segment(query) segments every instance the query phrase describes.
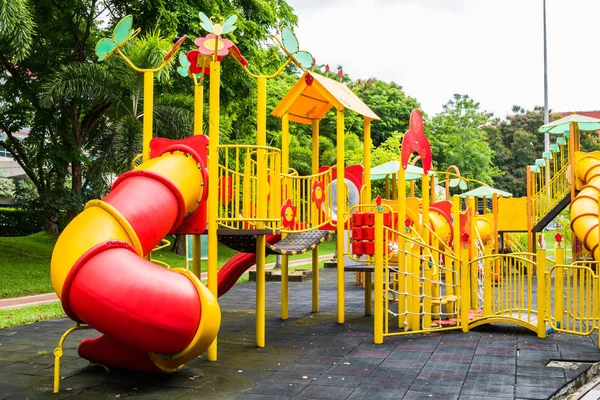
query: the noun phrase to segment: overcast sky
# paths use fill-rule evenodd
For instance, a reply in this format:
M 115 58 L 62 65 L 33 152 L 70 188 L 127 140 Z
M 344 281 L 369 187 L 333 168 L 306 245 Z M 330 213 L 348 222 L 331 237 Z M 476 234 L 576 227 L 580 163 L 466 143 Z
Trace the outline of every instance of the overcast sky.
M 374 77 L 402 85 L 407 94 L 419 100 L 424 111 L 431 115 L 438 113 L 454 93 L 467 94 L 481 103 L 482 108 L 501 117 L 510 114 L 512 106 L 517 104 L 529 109 L 543 104 L 543 0 L 287 0 L 299 17 L 299 26 L 296 30 L 301 49 L 311 52 L 319 64 L 329 63 L 332 68 L 340 64 L 353 79 Z M 600 109 L 600 30 L 598 22 L 600 15 L 600 0 L 547 0 L 547 20 L 549 80 L 549 106 L 552 111 L 587 111 Z

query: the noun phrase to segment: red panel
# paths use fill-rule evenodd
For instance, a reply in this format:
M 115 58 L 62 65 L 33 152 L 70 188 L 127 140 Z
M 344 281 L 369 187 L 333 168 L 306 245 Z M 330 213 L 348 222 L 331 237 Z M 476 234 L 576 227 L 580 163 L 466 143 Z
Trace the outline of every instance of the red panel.
M 357 213 L 352 214 L 351 219 L 352 217 L 352 225 L 356 227 L 359 227 L 363 225 L 363 213 L 355 212 Z
M 375 222 L 374 213 L 364 213 L 363 220 L 363 225 L 366 226 L 374 226 Z
M 352 230 L 352 240 L 357 241 L 364 240 L 363 232 L 363 228 L 361 227 L 353 227 Z
M 353 242 L 352 245 L 352 253 L 356 255 L 361 255 L 365 254 L 365 250 L 364 243 L 366 242 Z
M 94 256 L 82 266 L 72 282 L 70 294 L 70 308 L 81 320 L 107 335 L 140 349 L 168 354 L 178 352 L 191 342 L 198 327 L 201 315 L 201 307 L 198 292 L 190 280 L 186 277 L 158 266 L 136 255 L 126 248 L 111 248 Z
M 364 227 L 363 230 L 363 240 L 373 241 L 374 239 L 375 228 L 373 227 Z
M 364 254 L 370 255 L 374 255 L 374 242 L 362 242 L 364 247 Z

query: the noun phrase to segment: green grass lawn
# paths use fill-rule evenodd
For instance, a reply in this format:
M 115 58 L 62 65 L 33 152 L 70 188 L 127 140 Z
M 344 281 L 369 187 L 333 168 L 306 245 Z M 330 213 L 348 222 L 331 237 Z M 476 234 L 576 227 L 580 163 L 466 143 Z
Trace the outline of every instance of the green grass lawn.
M 55 241 L 49 234 L 41 232 L 25 237 L 0 237 L 0 298 L 6 298 L 53 292 L 49 274 L 51 254 Z
M 42 305 L 31 306 L 14 309 L 4 310 L 0 310 L 0 329 L 20 325 L 37 322 L 44 320 L 57 318 L 65 316 L 65 313 L 59 301 Z

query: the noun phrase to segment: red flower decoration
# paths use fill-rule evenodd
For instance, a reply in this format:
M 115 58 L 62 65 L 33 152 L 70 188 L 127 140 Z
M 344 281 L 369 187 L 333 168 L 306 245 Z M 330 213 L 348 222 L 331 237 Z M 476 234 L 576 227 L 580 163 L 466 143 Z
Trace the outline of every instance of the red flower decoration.
M 312 192 L 311 196 L 313 201 L 314 201 L 318 209 L 320 209 L 325 197 L 324 189 L 324 185 L 323 182 L 319 181 L 314 181 L 312 187 Z
M 202 54 L 197 50 L 193 50 L 187 53 L 187 58 L 190 63 L 189 69 L 191 73 L 195 74 L 199 74 L 203 72 L 208 76 L 210 72 L 209 63 L 210 65 L 210 57 Z M 202 66 L 202 65 L 204 65 L 204 72 Z M 220 61 L 220 58 L 217 59 Z
M 217 50 L 217 56 L 221 57 L 229 55 L 229 49 L 234 45 L 232 41 L 221 37 L 218 37 L 214 34 L 209 34 L 205 37 L 197 38 L 194 42 L 198 47 L 199 52 L 204 55 L 213 55 Z
M 296 207 L 292 205 L 291 199 L 287 199 L 283 205 L 281 209 L 282 223 L 283 227 L 290 229 L 294 229 L 293 228 L 295 224 L 296 212 Z

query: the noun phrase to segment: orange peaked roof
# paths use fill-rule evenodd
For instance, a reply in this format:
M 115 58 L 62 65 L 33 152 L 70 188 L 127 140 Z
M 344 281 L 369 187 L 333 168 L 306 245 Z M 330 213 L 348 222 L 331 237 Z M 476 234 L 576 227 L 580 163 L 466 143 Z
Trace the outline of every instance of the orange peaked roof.
M 342 110 L 345 109 L 350 109 L 371 120 L 381 119 L 345 85 L 335 80 L 331 79 L 310 71 L 306 71 L 276 107 L 271 114 L 280 118 L 288 112 L 290 121 L 306 124 L 311 124 L 313 120 L 319 120 L 323 118 L 332 107 Z

